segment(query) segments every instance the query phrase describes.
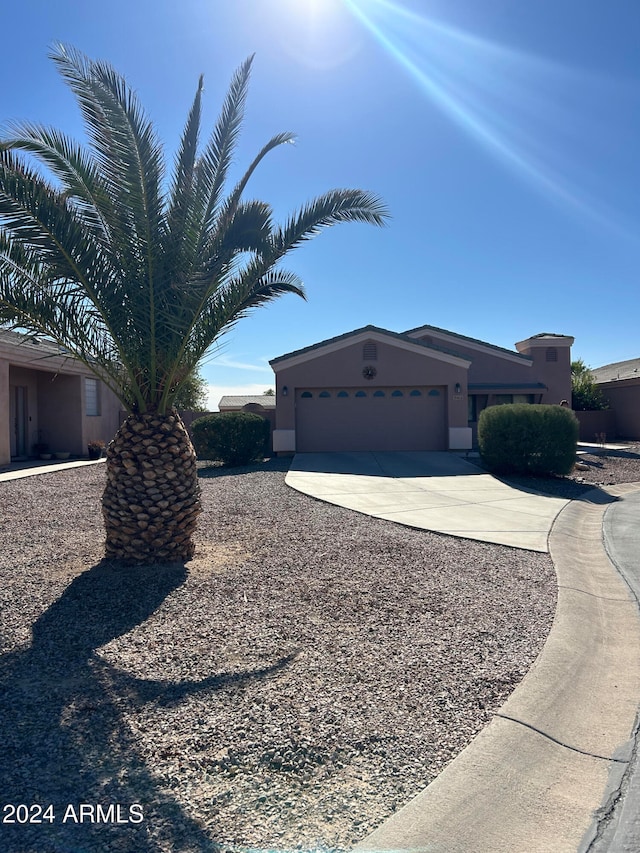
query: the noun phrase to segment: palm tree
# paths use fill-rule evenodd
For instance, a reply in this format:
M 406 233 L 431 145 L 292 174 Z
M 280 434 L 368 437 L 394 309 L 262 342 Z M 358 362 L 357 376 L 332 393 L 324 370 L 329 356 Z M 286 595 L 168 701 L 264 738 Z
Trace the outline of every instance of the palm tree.
M 190 110 L 169 180 L 158 136 L 126 81 L 108 63 L 91 60 L 76 50 L 57 45 L 50 56 L 80 104 L 89 144 L 83 147 L 58 130 L 28 123 L 12 126 L 0 145 L 0 322 L 53 339 L 91 369 L 118 397 L 129 415 L 107 450 L 107 483 L 102 502 L 106 531 L 106 556 L 138 562 L 189 559 L 194 551 L 192 537 L 200 507 L 195 455 L 186 430 L 172 405 L 179 391 L 223 332 L 253 309 L 287 292 L 305 296 L 301 280 L 278 265 L 285 255 L 324 228 L 342 222 L 384 223 L 387 213 L 379 198 L 360 190 L 333 190 L 305 204 L 283 224 L 275 224 L 268 203 L 243 199 L 247 182 L 267 153 L 295 138 L 289 132 L 276 135 L 261 149 L 241 179 L 228 191 L 228 175 L 242 123 L 252 57 L 236 71 L 209 141 L 200 147 L 202 77 Z

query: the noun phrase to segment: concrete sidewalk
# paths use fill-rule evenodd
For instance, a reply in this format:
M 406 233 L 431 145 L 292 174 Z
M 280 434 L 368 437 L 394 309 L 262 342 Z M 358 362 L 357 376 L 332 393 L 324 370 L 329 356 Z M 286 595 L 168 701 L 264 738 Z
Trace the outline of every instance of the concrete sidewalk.
M 50 462 L 45 464 L 39 463 L 30 463 L 13 465 L 8 469 L 4 471 L 0 471 L 0 482 L 7 481 L 66 470 L 71 468 L 75 468 L 98 464 L 106 460 L 102 458 L 97 460 L 82 459 L 58 462 Z
M 640 721 L 639 717 L 633 759 L 620 787 L 619 797 L 613 799 L 611 809 L 605 815 L 593 845 L 588 853 L 633 853 L 640 850 Z M 640 602 L 640 491 L 629 493 L 621 493 L 621 500 L 609 506 L 604 517 L 604 537 L 605 547 L 610 558 L 629 586 L 636 600 Z
M 560 513 L 551 533 L 550 550 L 558 576 L 559 593 L 557 611 L 549 638 L 531 670 L 490 723 L 423 792 L 355 847 L 359 851 L 422 851 L 430 853 L 577 853 L 589 850 L 632 762 L 637 712 L 640 705 L 640 621 L 636 599 L 605 553 L 602 536 L 603 515 L 609 502 L 639 486 L 611 487 L 612 496 L 595 489 Z M 618 849 L 630 852 L 639 848 L 623 846 Z
M 287 485 L 312 497 L 382 519 L 446 534 L 541 552 L 548 552 L 548 534 L 555 518 L 568 503 L 565 499 L 543 496 L 533 491 L 509 486 L 457 455 L 443 452 L 370 453 L 313 453 L 296 455 L 286 477 Z

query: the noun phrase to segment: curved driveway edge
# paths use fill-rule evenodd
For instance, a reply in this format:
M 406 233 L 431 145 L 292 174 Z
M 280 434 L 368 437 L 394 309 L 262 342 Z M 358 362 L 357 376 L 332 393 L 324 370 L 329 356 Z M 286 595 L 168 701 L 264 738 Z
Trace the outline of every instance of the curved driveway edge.
M 571 853 L 586 849 L 595 834 L 599 817 L 607 810 L 610 797 L 617 791 L 632 756 L 637 711 L 640 704 L 640 617 L 634 596 L 607 556 L 602 540 L 602 521 L 607 504 L 617 498 L 594 489 L 581 500 L 571 502 L 559 515 L 550 534 L 550 551 L 558 577 L 558 606 L 549 638 L 528 674 L 489 724 L 427 788 L 353 849 L 362 851 L 405 850 L 439 853 Z M 616 487 L 616 494 L 624 493 L 625 487 Z
M 637 727 L 634 757 L 622 783 L 618 798 L 604 815 L 593 843 L 588 849 L 589 853 L 630 853 L 640 850 L 640 814 L 638 807 L 640 800 L 640 718 Z M 640 561 L 638 557 L 640 542 L 638 523 L 640 516 L 640 490 L 629 493 L 624 487 L 617 487 L 615 493 L 621 495 L 623 499 L 608 507 L 604 519 L 604 541 L 608 554 L 625 579 L 636 598 L 640 602 Z
M 540 495 L 534 491 L 510 486 L 453 453 L 439 452 L 352 452 L 348 453 L 297 453 L 286 477 L 287 485 L 312 497 L 385 520 L 449 535 L 547 553 L 549 531 L 557 515 L 568 502 L 564 499 Z

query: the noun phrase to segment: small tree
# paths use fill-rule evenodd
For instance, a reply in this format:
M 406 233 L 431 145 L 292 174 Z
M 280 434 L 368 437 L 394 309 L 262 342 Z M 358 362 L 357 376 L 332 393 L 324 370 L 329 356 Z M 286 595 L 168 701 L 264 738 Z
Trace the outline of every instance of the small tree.
M 198 368 L 188 378 L 183 381 L 174 400 L 175 409 L 199 412 L 203 412 L 207 410 L 207 382 L 201 374 Z
M 571 363 L 572 387 L 572 408 L 577 411 L 584 411 L 603 410 L 608 408 L 608 404 L 597 385 L 593 376 L 590 370 L 582 359 L 577 359 Z

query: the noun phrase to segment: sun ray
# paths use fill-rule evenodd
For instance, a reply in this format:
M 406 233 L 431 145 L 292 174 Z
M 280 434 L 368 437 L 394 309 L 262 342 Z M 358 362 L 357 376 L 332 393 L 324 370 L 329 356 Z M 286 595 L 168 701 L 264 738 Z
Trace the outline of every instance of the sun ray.
M 628 226 L 614 223 L 621 213 L 608 210 L 605 202 L 587 188 L 595 176 L 584 164 L 587 160 L 574 155 L 601 138 L 602 131 L 593 115 L 588 93 L 607 84 L 594 75 L 502 46 L 416 13 L 391 0 L 343 0 L 346 6 L 438 108 L 503 164 L 538 190 L 599 223 L 626 231 Z

